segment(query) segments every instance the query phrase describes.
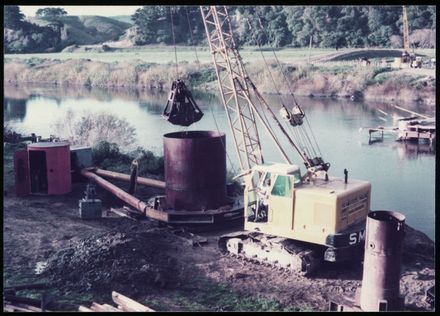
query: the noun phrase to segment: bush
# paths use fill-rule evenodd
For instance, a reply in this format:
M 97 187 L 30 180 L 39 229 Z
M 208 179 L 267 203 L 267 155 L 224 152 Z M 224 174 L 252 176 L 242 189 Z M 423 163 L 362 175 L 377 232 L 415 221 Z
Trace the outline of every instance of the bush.
M 130 171 L 131 162 L 136 158 L 138 162 L 138 175 L 141 176 L 153 175 L 162 176 L 164 175 L 164 158 L 156 155 L 152 152 L 139 147 L 134 151 L 127 153 L 122 153 L 116 143 L 111 143 L 106 141 L 102 141 L 92 147 L 92 160 L 94 165 L 101 168 L 128 174 Z
M 107 158 L 118 158 L 120 154 L 119 148 L 117 144 L 115 143 L 110 143 L 106 141 L 100 141 L 97 145 L 93 146 L 92 151 L 92 159 L 94 164 L 99 164 Z
M 152 152 L 139 147 L 136 150 L 130 153 L 130 158 L 137 159 L 138 163 L 138 175 L 141 176 L 152 174 L 157 175 L 164 175 L 164 156 L 157 156 Z
M 128 121 L 113 114 L 103 112 L 97 113 L 93 113 L 89 111 L 84 111 L 80 116 L 75 112 L 68 110 L 65 115 L 56 122 L 54 128 L 57 135 L 62 138 L 67 138 L 72 144 L 76 144 L 88 146 L 93 146 L 101 141 L 111 142 L 124 149 L 130 148 L 134 145 L 136 132 L 134 127 L 130 125 Z

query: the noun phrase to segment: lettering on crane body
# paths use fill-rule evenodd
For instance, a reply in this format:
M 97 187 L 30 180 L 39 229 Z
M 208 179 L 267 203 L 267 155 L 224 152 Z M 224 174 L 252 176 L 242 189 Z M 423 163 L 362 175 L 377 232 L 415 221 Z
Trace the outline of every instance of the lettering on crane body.
M 355 245 L 353 244 L 359 243 L 365 239 L 365 230 L 360 230 L 362 231 L 351 233 L 349 236 L 349 244 L 351 245 Z

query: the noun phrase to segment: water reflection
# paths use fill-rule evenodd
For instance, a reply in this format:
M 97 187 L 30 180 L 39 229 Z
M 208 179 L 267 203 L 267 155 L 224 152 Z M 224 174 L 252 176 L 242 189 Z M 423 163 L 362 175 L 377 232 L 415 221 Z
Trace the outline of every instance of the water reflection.
M 433 144 L 426 143 L 414 141 L 396 141 L 392 139 L 379 137 L 375 137 L 368 140 L 369 142 L 365 144 L 383 147 L 389 147 L 396 151 L 397 156 L 400 160 L 415 159 L 420 158 L 420 156 L 435 156 L 436 152 L 436 147 L 435 143 Z
M 26 98 L 22 99 L 10 98 L 5 97 L 3 101 L 4 105 L 4 121 L 15 121 L 13 120 L 23 121 L 26 116 L 27 103 L 27 99 Z
M 412 142 L 406 141 L 408 142 L 398 142 L 398 145 L 393 147 L 396 151 L 398 156 L 400 160 L 409 159 L 416 159 L 423 155 L 430 156 L 435 155 L 436 149 L 435 144 L 427 144 Z

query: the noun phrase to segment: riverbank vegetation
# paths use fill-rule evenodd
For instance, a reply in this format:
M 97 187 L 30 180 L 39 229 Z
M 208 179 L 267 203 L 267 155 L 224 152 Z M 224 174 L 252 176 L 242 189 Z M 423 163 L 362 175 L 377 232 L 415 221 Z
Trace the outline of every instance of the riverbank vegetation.
M 251 78 L 262 93 L 276 93 L 287 94 L 291 92 L 298 96 L 325 97 L 351 97 L 391 101 L 432 103 L 435 98 L 435 74 L 433 70 L 431 76 L 409 74 L 390 67 L 393 57 L 378 58 L 368 50 L 362 50 L 364 55 L 371 55 L 372 65 L 365 67 L 352 57 L 361 54 L 358 50 L 328 54 L 316 54 L 308 63 L 299 52 L 288 60 L 288 52 L 281 52 L 282 71 L 273 58 L 266 57 L 266 64 L 258 61 L 262 56 L 254 50 L 254 56 L 245 64 Z M 107 62 L 82 58 L 61 60 L 50 58 L 43 59 L 31 55 L 27 58 L 6 58 L 4 68 L 4 84 L 36 83 L 70 87 L 77 86 L 102 87 L 132 87 L 146 89 L 165 90 L 177 76 L 174 62 L 162 63 L 146 62 L 149 58 L 130 60 L 126 59 L 119 62 Z M 178 65 L 179 77 L 186 81 L 190 86 L 207 90 L 217 89 L 216 76 L 213 66 L 208 62 L 190 62 L 183 60 Z M 165 51 L 162 55 L 165 60 L 169 52 Z M 395 56 L 395 51 L 389 51 L 388 55 Z M 380 56 L 385 53 L 379 50 L 376 55 Z M 157 47 L 152 49 L 155 53 L 159 51 Z M 426 56 L 430 56 L 433 52 L 429 51 Z M 148 51 L 143 52 L 148 56 Z

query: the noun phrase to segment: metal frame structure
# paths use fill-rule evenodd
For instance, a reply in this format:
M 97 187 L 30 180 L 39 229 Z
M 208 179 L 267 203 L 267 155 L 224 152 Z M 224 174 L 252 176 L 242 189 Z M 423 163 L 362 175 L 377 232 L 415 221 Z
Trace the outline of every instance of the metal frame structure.
M 221 96 L 232 132 L 241 168 L 244 172 L 254 166 L 264 163 L 256 119 L 257 118 L 271 138 L 287 164 L 292 164 L 291 160 L 282 146 L 274 131 L 262 113 L 263 107 L 267 110 L 279 129 L 300 156 L 309 171 L 327 170 L 330 164 L 325 164 L 320 157 L 311 158 L 297 146 L 248 76 L 241 57 L 234 40 L 229 16 L 226 6 L 201 6 L 200 8 L 210 49 L 215 67 Z M 258 101 L 260 109 L 254 101 Z
M 245 71 L 233 37 L 229 17 L 226 7 L 222 7 L 218 9 L 214 6 L 206 7 L 200 7 L 210 49 L 212 55 L 219 84 L 220 93 L 227 115 L 230 126 L 233 133 L 233 137 L 241 168 L 244 170 L 249 169 L 254 165 L 263 163 L 260 140 L 256 126 L 256 119 L 251 105 L 248 101 L 249 97 L 249 88 L 245 78 Z

